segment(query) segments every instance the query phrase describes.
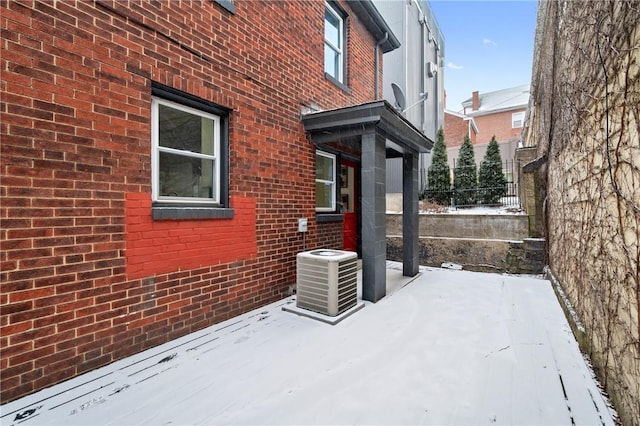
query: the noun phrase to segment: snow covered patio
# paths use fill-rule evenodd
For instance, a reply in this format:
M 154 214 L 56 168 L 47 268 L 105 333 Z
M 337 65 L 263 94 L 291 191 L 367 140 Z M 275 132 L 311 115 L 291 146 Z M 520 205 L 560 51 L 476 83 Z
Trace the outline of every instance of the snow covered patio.
M 387 263 L 387 296 L 376 304 L 365 302 L 364 308 L 334 326 L 283 311 L 282 307 L 296 302 L 291 297 L 184 337 L 2 406 L 0 423 L 32 425 L 221 424 L 394 424 L 471 425 L 494 424 L 578 425 L 615 424 L 583 358 L 549 282 L 542 279 L 421 267 L 418 278 L 401 277 L 401 264 Z

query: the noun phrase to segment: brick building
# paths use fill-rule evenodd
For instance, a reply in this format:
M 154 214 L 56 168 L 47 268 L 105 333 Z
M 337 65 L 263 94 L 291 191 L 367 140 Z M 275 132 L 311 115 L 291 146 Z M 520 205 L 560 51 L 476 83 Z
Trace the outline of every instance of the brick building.
M 509 158 L 513 158 L 513 152 L 521 138 L 529 97 L 529 85 L 523 85 L 486 93 L 473 92 L 472 97 L 462 103 L 463 108 L 461 112 L 455 112 L 451 110 L 445 110 L 445 132 L 448 147 L 459 147 L 462 143 L 464 136 L 469 135 L 474 145 L 481 146 L 486 146 L 494 135 L 498 143 L 508 148 L 503 154 L 510 152 Z
M 370 1 L 265 2 L 222 0 L 169 2 L 96 0 L 91 2 L 10 1 L 0 4 L 2 81 L 1 133 L 2 137 L 1 336 L 2 402 L 7 401 L 283 297 L 295 286 L 295 253 L 314 247 L 344 248 L 345 224 L 350 220 L 356 231 L 350 243 L 363 259 L 364 297 L 373 302 L 384 296 L 384 199 L 374 188 L 384 181 L 384 156 L 403 156 L 405 163 L 407 205 L 406 238 L 417 246 L 417 225 L 408 213 L 417 212 L 417 156 L 432 143 L 403 119 L 386 101 L 375 101 L 374 82 L 381 84 L 382 53 L 397 48 L 399 44 Z M 417 251 L 408 243 L 404 274 L 417 274 Z M 353 187 L 342 187 L 337 177 L 344 171 L 354 176 Z M 297 232 L 300 217 L 308 218 L 308 233 Z M 351 202 L 344 211 L 336 200 L 351 194 Z M 359 209 L 362 197 L 372 209 Z
M 459 147 L 464 139 L 465 136 L 468 136 L 474 146 L 477 142 L 478 128 L 473 117 L 468 117 L 463 114 L 449 110 L 445 110 L 444 127 L 444 134 L 445 134 L 448 147 Z
M 513 162 L 515 151 L 521 143 L 521 135 L 528 105 L 529 93 L 529 85 L 523 85 L 497 91 L 484 93 L 473 92 L 472 97 L 462 103 L 463 108 L 462 112 L 455 112 L 451 110 L 445 110 L 444 123 L 444 130 L 449 162 L 451 167 L 455 165 L 459 151 L 465 136 L 469 136 L 474 147 L 475 163 L 480 164 L 484 157 L 488 144 L 494 135 L 499 145 L 501 157 L 505 164 L 503 171 L 508 181 L 517 183 L 517 174 L 513 169 Z M 516 191 L 511 186 L 509 191 Z
M 498 142 L 502 142 L 520 138 L 523 126 L 529 98 L 529 84 L 514 87 L 486 93 L 473 92 L 471 97 L 462 103 L 464 115 L 474 118 L 479 129 L 477 143 L 482 144 L 488 143 L 493 135 Z

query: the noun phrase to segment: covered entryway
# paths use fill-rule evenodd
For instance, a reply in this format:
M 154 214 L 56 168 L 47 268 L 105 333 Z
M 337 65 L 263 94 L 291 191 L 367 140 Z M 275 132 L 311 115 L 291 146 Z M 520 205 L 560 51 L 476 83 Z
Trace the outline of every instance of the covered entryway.
M 428 153 L 434 143 L 416 128 L 386 101 L 381 100 L 333 110 L 314 112 L 303 115 L 302 122 L 311 140 L 320 148 L 326 147 L 339 151 L 358 152 L 360 156 L 361 220 L 360 230 L 362 259 L 363 299 L 374 303 L 386 295 L 386 193 L 385 189 L 386 171 L 386 158 L 403 157 L 403 276 L 415 276 L 418 272 L 419 262 L 418 243 L 418 159 L 420 153 Z

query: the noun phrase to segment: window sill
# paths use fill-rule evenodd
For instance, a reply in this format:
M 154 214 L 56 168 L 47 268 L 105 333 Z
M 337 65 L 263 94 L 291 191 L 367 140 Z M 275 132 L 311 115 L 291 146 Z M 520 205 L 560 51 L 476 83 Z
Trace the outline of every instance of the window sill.
M 348 94 L 351 94 L 351 89 L 347 86 L 333 77 L 329 74 L 325 72 L 325 78 L 335 85 Z
M 231 219 L 234 215 L 234 210 L 230 208 L 194 207 L 152 207 L 152 216 L 154 220 L 178 220 L 201 219 Z
M 218 4 L 229 12 L 235 15 L 236 14 L 236 10 L 234 2 L 234 0 L 213 0 L 214 2 Z
M 319 223 L 339 222 L 343 222 L 344 220 L 344 215 L 342 214 L 330 213 L 317 213 L 316 216 L 316 222 Z

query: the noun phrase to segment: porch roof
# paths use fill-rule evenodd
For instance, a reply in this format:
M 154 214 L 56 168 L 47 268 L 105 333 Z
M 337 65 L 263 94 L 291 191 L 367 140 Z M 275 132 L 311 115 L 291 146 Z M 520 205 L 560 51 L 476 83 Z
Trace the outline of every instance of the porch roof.
M 358 144 L 363 133 L 375 129 L 375 132 L 386 138 L 386 145 L 387 157 L 397 157 L 406 152 L 423 153 L 428 153 L 435 143 L 421 132 L 385 100 L 379 100 L 371 102 L 335 109 L 308 113 L 302 116 L 302 121 L 305 129 L 314 142 L 321 145 L 333 142 L 340 142 Z
M 385 278 L 380 261 L 386 258 L 386 225 L 384 215 L 386 208 L 385 186 L 386 172 L 386 157 L 403 157 L 403 275 L 413 276 L 418 273 L 418 154 L 429 152 L 434 143 L 417 129 L 385 100 L 380 100 L 332 110 L 309 113 L 301 117 L 304 127 L 312 141 L 319 146 L 328 145 L 343 152 L 345 144 L 353 151 L 357 152 L 361 160 L 361 228 L 359 232 L 361 236 L 363 280 L 363 299 L 374 302 L 385 296 Z

